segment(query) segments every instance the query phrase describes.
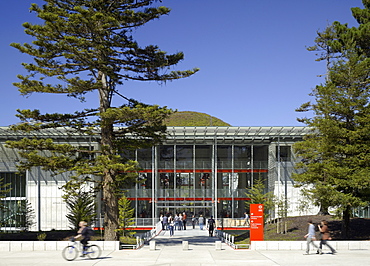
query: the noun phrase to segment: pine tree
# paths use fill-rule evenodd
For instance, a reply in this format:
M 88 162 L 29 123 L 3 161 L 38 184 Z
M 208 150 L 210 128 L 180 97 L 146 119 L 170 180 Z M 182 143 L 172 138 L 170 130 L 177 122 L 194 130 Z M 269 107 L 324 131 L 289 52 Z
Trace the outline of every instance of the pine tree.
M 303 159 L 296 167 L 303 169 L 303 173 L 295 175 L 294 179 L 298 181 L 311 193 L 317 204 L 327 207 L 335 207 L 343 213 L 343 236 L 348 237 L 350 216 L 353 208 L 366 205 L 369 201 L 370 183 L 369 175 L 370 171 L 370 104 L 369 100 L 370 94 L 370 59 L 368 55 L 367 46 L 363 48 L 363 40 L 368 34 L 363 27 L 369 27 L 368 19 L 358 19 L 362 24 L 357 28 L 349 28 L 345 25 L 335 22 L 330 27 L 330 34 L 323 38 L 316 38 L 317 47 L 329 47 L 326 58 L 331 58 L 328 67 L 328 75 L 326 80 L 323 84 L 316 86 L 311 95 L 314 97 L 314 102 L 304 103 L 298 111 L 312 111 L 314 115 L 312 118 L 304 118 L 300 120 L 312 128 L 312 133 L 307 136 L 304 141 L 295 144 L 295 150 Z M 363 1 L 366 8 L 360 12 L 358 8 L 353 9 L 353 14 L 358 17 L 358 13 L 370 19 L 370 1 Z
M 254 182 L 253 186 L 246 192 L 246 196 L 251 200 L 246 201 L 245 203 L 248 210 L 250 209 L 250 204 L 264 204 L 264 220 L 265 220 L 270 217 L 270 212 L 274 209 L 275 205 L 275 197 L 272 192 L 266 192 L 265 189 L 265 185 L 263 179 L 256 179 Z
M 37 131 L 49 128 L 67 127 L 83 134 L 99 135 L 101 149 L 97 151 L 82 150 L 67 144 L 61 145 L 53 142 L 49 139 L 27 138 L 17 142 L 8 142 L 9 147 L 20 149 L 22 156 L 28 160 L 20 165 L 20 169 L 28 169 L 33 166 L 42 166 L 44 170 L 56 172 L 72 171 L 75 175 L 67 186 L 79 186 L 80 182 L 102 180 L 98 186 L 102 189 L 104 202 L 105 240 L 116 240 L 118 224 L 118 198 L 122 185 L 130 179 L 137 168 L 134 162 L 124 160 L 118 154 L 123 149 L 152 146 L 163 139 L 165 132 L 164 120 L 173 111 L 163 107 L 143 104 L 124 95 L 120 90 L 125 80 L 164 82 L 189 77 L 199 69 L 180 71 L 167 70 L 184 59 L 183 53 L 167 54 L 154 45 L 140 47 L 133 37 L 134 30 L 148 22 L 168 14 L 171 10 L 162 6 L 154 7 L 155 0 L 45 0 L 45 4 L 41 6 L 32 3 L 30 11 L 35 12 L 43 24 L 24 23 L 25 33 L 36 39 L 30 44 L 10 44 L 21 52 L 33 56 L 34 62 L 23 64 L 29 75 L 18 75 L 20 82 L 14 84 L 22 95 L 28 96 L 35 92 L 61 94 L 85 102 L 85 94 L 95 92 L 99 100 L 99 106 L 64 114 L 52 113 L 43 114 L 38 110 L 19 110 L 17 115 L 22 123 L 13 126 L 13 130 Z M 93 155 L 91 159 L 75 158 L 76 152 Z M 113 96 L 127 102 L 118 106 L 112 106 Z M 50 151 L 50 156 L 40 156 L 39 150 Z M 96 176 L 101 178 L 94 179 L 90 176 Z
M 119 232 L 125 237 L 130 237 L 133 233 L 130 229 L 129 227 L 133 225 L 134 225 L 134 208 L 131 207 L 131 201 L 123 194 L 121 198 L 120 198 L 118 202 L 119 206 Z
M 28 231 L 31 226 L 35 224 L 35 212 L 33 208 L 32 207 L 31 203 L 30 203 L 26 200 L 19 200 L 18 202 L 17 200 L 17 205 L 16 214 L 19 218 L 19 224 L 18 226 L 22 228 L 24 231 Z
M 84 221 L 90 224 L 95 218 L 97 214 L 96 211 L 95 195 L 93 192 L 87 191 L 81 189 L 74 193 L 69 193 L 65 194 L 64 198 L 67 206 L 68 213 L 66 216 L 71 225 L 71 228 L 77 231 L 79 228 L 79 222 Z

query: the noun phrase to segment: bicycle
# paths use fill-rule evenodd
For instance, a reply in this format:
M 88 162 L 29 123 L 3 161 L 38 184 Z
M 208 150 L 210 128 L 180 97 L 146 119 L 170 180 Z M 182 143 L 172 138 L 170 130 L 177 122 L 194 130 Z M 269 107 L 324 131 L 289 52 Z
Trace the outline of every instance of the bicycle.
M 63 258 L 68 261 L 71 261 L 77 258 L 78 254 L 80 254 L 77 243 L 73 237 L 70 241 L 74 244 L 69 244 L 68 246 L 63 249 L 62 254 Z M 86 250 L 84 250 L 82 254 L 87 256 L 87 257 L 91 259 L 95 259 L 99 258 L 101 254 L 101 250 L 99 246 L 98 246 L 94 244 L 86 246 Z

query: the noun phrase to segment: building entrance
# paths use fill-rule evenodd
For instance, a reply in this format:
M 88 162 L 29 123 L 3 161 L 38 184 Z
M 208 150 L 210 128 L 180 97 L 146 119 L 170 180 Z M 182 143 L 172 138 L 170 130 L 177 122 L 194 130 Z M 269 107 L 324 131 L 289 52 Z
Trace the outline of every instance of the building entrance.
M 185 212 L 187 216 L 188 221 L 190 221 L 193 215 L 198 218 L 201 214 L 205 217 L 209 217 L 214 214 L 213 213 L 213 207 L 211 204 L 203 206 L 180 205 L 174 206 L 173 202 L 172 204 L 157 206 L 157 212 L 160 216 L 162 214 L 164 215 L 170 213 L 173 215 L 178 214 L 176 213 L 181 213 Z M 171 206 L 168 205 L 173 205 Z

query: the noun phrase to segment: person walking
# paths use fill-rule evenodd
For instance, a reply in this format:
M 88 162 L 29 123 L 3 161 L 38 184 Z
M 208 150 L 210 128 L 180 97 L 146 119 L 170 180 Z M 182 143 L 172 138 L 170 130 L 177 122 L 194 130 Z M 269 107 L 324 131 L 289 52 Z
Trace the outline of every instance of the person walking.
M 331 239 L 328 226 L 328 222 L 324 220 L 321 223 L 321 225 L 318 225 L 318 227 L 320 231 L 321 235 L 321 239 L 318 252 L 321 256 L 322 254 L 322 246 L 325 245 L 330 249 L 333 255 L 337 253 L 335 249 L 329 245 L 328 240 L 332 240 Z
M 183 217 L 181 213 L 178 214 L 179 217 L 178 222 L 179 226 L 179 230 L 183 230 Z
M 244 212 L 244 226 L 250 227 L 250 221 L 249 216 L 247 212 Z
M 193 229 L 195 229 L 196 219 L 195 215 L 192 215 L 192 223 Z
M 168 228 L 168 214 L 167 214 L 163 216 L 163 226 L 164 230 L 167 230 Z
M 183 228 L 185 231 L 186 229 L 186 224 L 187 220 L 186 222 L 187 217 L 186 212 L 183 212 L 182 218 Z
M 180 226 L 179 222 L 180 218 L 178 214 L 176 214 L 174 218 L 174 230 L 181 230 L 180 227 Z
M 313 223 L 312 224 L 312 220 L 308 220 L 308 233 L 304 236 L 306 239 L 306 253 L 305 251 L 304 255 L 309 255 L 310 245 L 311 243 L 318 251 L 319 249 L 319 248 L 314 242 L 315 239 L 316 241 L 315 234 L 315 227 Z
M 198 223 L 199 223 L 200 230 L 203 230 L 204 222 L 204 218 L 201 214 L 198 219 Z
M 212 237 L 213 235 L 213 233 L 215 225 L 215 219 L 214 221 L 213 216 L 211 216 L 209 220 L 208 218 L 208 225 L 207 223 L 209 234 L 209 236 Z
M 162 226 L 162 230 L 164 230 L 163 216 L 163 214 L 161 214 L 160 217 L 160 221 Z
M 168 218 L 168 226 L 170 234 L 170 236 L 171 238 L 174 234 L 174 220 L 171 214 Z

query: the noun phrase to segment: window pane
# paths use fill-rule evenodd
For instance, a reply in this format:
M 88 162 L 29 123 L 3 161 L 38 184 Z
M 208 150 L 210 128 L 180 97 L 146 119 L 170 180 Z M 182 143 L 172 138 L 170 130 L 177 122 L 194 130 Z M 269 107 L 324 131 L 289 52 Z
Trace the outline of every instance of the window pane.
M 232 146 L 230 145 L 221 145 L 217 146 L 217 167 L 221 169 L 231 169 L 232 167 Z
M 196 164 L 195 168 L 198 169 L 211 169 L 212 167 L 211 163 L 212 161 L 212 147 L 209 145 L 197 145 L 195 148 L 195 162 Z
M 193 167 L 193 146 L 191 145 L 177 145 L 176 148 L 176 168 L 181 169 L 192 169 Z
M 8 173 L 0 173 L 0 179 L 3 178 L 3 184 L 8 184 L 9 182 L 11 186 L 7 187 L 12 189 L 6 194 L 6 197 L 25 197 L 26 195 L 26 175 L 24 174 L 19 174 L 12 172 Z

